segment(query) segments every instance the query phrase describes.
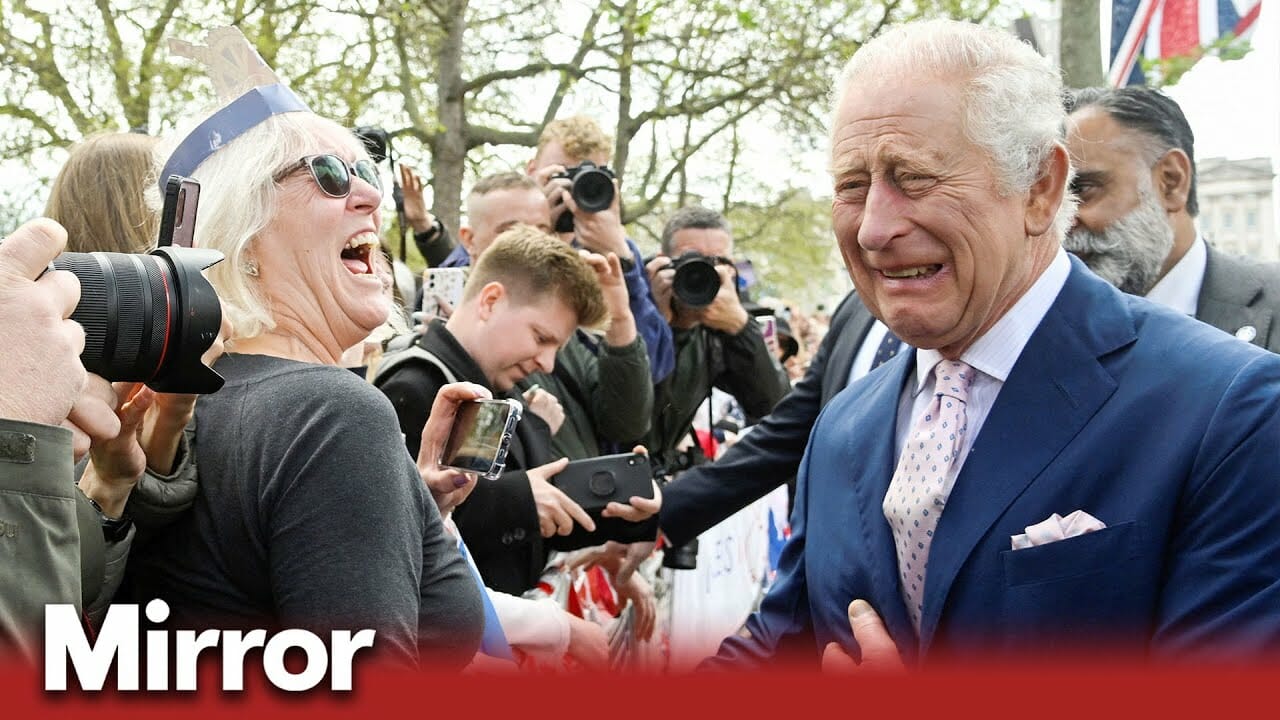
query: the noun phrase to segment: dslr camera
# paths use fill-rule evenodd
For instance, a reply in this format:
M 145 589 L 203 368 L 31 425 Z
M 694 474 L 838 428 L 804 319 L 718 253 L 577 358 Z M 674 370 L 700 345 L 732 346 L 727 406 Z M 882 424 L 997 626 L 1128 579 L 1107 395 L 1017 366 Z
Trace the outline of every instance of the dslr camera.
M 671 284 L 675 298 L 683 305 L 690 308 L 702 308 L 711 304 L 720 290 L 721 278 L 715 266 L 725 263 L 724 259 L 704 255 L 695 251 L 688 251 L 673 260 L 672 264 L 675 274 Z
M 350 131 L 362 141 L 375 164 L 380 163 L 387 159 L 390 146 L 390 137 L 386 130 L 377 126 L 357 126 Z
M 111 252 L 64 252 L 52 261 L 53 269 L 69 271 L 79 279 L 81 299 L 70 317 L 84 327 L 85 345 L 80 357 L 85 369 L 110 381 L 143 382 L 157 392 L 205 394 L 219 390 L 225 380 L 216 372 L 202 363 L 201 357 L 212 345 L 221 329 L 221 306 L 215 291 L 201 271 L 224 259 L 220 251 L 192 247 L 198 182 L 172 175 L 167 183 L 159 246 L 146 255 Z
M 552 176 L 553 179 L 562 178 L 571 180 L 570 193 L 575 203 L 583 212 L 594 213 L 608 209 L 613 203 L 615 195 L 614 180 L 617 175 L 607 166 L 598 166 L 590 161 L 584 160 L 578 165 Z M 574 227 L 573 213 L 566 210 L 556 219 L 555 230 L 559 233 L 573 232 Z

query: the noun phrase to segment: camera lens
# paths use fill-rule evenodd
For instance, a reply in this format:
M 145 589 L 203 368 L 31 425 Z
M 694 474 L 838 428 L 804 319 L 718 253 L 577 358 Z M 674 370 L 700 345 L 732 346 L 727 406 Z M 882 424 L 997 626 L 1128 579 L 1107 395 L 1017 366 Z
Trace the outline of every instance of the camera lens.
M 571 193 L 575 202 L 582 211 L 594 213 L 608 209 L 612 204 L 614 197 L 614 188 L 611 176 L 598 169 L 584 169 L 575 176 L 572 184 Z
M 223 255 L 215 250 L 163 247 L 148 254 L 130 254 L 106 252 L 64 253 L 53 260 L 55 268 L 75 273 L 81 285 L 81 300 L 70 317 L 82 325 L 86 336 L 81 360 L 86 369 L 110 381 L 144 382 L 158 392 L 209 393 L 221 388 L 224 379 L 201 363 L 201 356 L 213 343 L 221 327 L 221 307 L 214 289 L 199 271 L 221 260 Z
M 670 569 L 685 570 L 692 570 L 697 568 L 698 540 L 694 539 L 683 545 L 663 549 L 662 566 Z
M 705 307 L 711 303 L 719 292 L 721 280 L 713 262 L 704 256 L 694 253 L 683 254 L 674 264 L 675 272 L 672 282 L 672 289 L 675 296 L 683 305 L 693 308 Z

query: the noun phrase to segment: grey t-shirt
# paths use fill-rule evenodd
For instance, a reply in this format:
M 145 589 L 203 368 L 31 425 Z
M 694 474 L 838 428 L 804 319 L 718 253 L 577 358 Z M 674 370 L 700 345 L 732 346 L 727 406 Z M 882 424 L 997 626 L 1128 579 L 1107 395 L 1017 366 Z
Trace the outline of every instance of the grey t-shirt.
M 144 603 L 154 596 L 164 598 L 171 606 L 170 626 L 300 628 L 326 634 L 332 629 L 377 629 L 374 652 L 397 661 L 461 667 L 478 649 L 484 618 L 478 585 L 444 528 L 436 507 L 402 441 L 396 416 L 385 396 L 347 370 L 257 355 L 224 355 L 215 366 L 227 381 L 219 392 L 200 398 L 196 410 L 199 492 L 192 510 L 151 538 L 138 537 L 129 568 L 133 600 Z

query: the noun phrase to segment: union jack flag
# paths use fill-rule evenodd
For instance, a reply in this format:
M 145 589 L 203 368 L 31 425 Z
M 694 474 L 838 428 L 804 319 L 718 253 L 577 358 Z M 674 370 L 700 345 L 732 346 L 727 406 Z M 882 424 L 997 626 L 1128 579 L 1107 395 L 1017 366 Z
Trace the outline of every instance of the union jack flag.
M 1112 87 L 1144 83 L 1145 79 L 1138 61 L 1139 54 L 1152 59 L 1166 59 L 1196 53 L 1201 46 L 1209 44 L 1231 32 L 1236 38 L 1245 37 L 1252 29 L 1260 13 L 1262 0 L 1111 0 L 1102 0 L 1103 19 L 1102 34 L 1103 47 L 1110 47 L 1108 81 Z

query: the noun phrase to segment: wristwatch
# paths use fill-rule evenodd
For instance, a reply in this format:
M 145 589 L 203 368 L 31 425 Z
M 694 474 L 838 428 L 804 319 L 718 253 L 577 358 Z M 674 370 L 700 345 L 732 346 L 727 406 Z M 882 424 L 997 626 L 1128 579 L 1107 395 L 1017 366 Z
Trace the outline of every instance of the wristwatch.
M 431 242 L 436 240 L 441 236 L 444 231 L 444 227 L 442 222 L 439 217 L 433 216 L 431 226 L 426 230 L 418 234 L 422 236 L 425 242 Z
M 108 543 L 118 542 L 124 539 L 132 526 L 133 522 L 127 513 L 118 518 L 111 518 L 107 516 L 98 502 L 86 495 L 86 499 L 98 513 L 103 532 L 104 538 Z

